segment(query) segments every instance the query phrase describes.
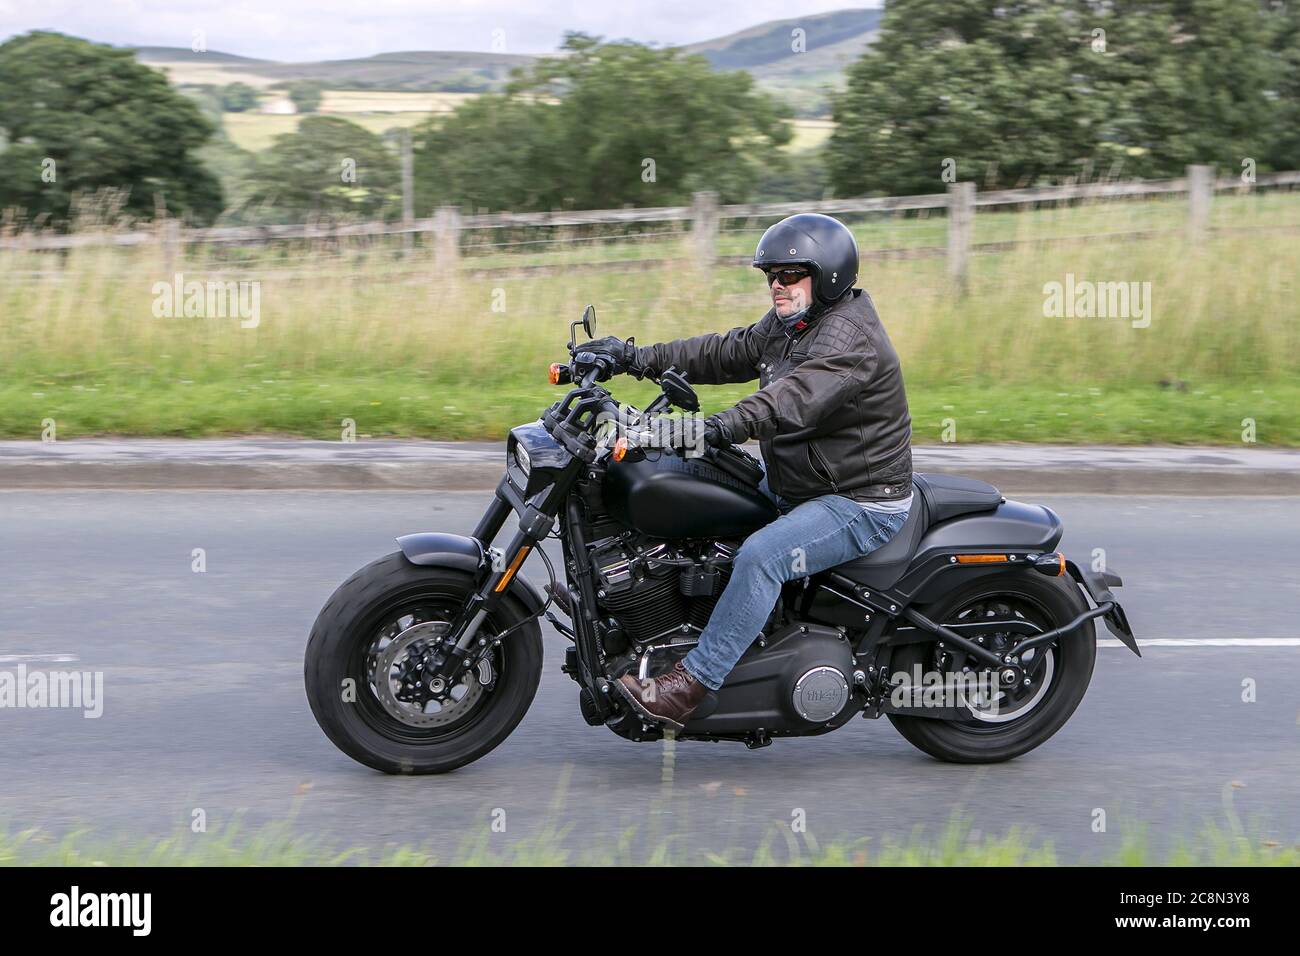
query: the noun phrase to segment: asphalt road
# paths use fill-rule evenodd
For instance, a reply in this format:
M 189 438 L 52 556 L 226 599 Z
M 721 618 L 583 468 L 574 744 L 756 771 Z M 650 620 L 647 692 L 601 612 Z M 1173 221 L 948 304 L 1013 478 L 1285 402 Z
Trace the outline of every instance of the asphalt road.
M 486 493 L 403 493 L 0 491 L 0 667 L 103 672 L 104 715 L 86 720 L 78 710 L 0 709 L 0 827 L 151 837 L 187 832 L 193 808 L 204 808 L 211 831 L 236 818 L 247 828 L 278 820 L 339 846 L 433 845 L 448 854 L 469 837 L 512 842 L 547 825 L 571 826 L 567 841 L 582 852 L 633 827 L 638 834 L 672 833 L 682 846 L 719 850 L 774 839 L 799 807 L 817 839 L 905 836 L 920 824 L 933 834 L 959 809 L 979 831 L 1001 833 L 1015 825 L 1055 845 L 1063 859 L 1096 859 L 1116 849 L 1127 827 L 1141 823 L 1157 844 L 1194 833 L 1207 820 L 1227 825 L 1227 810 L 1262 834 L 1288 843 L 1300 835 L 1300 571 L 1292 556 L 1300 533 L 1300 499 L 1042 497 L 1066 521 L 1066 553 L 1084 560 L 1100 545 L 1127 583 L 1120 594 L 1140 639 L 1177 642 L 1150 646 L 1141 661 L 1119 646 L 1102 647 L 1090 692 L 1068 725 L 1046 746 L 1012 763 L 974 769 L 940 764 L 912 749 L 886 721 L 856 721 L 827 737 L 780 741 L 759 752 L 728 744 L 632 744 L 580 720 L 574 684 L 558 671 L 566 640 L 546 625 L 546 668 L 536 701 L 513 737 L 480 762 L 443 777 L 391 778 L 363 768 L 336 751 L 313 723 L 302 689 L 302 652 L 313 617 L 336 585 L 360 565 L 393 549 L 396 534 L 418 530 L 470 531 Z M 507 833 L 489 830 L 496 808 L 506 810 Z M 1093 833 L 1094 809 L 1107 812 L 1107 833 Z M 205 549 L 206 572 L 191 570 L 195 548 Z M 1245 680 L 1255 681 L 1256 702 L 1242 702 Z M 544 567 L 531 560 L 524 570 L 544 581 Z

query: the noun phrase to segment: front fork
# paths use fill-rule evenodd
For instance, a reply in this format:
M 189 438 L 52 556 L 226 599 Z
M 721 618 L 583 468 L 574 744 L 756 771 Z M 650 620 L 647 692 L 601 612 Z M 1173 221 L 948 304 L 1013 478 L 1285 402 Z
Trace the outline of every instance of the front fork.
M 478 634 L 485 619 L 499 606 L 525 559 L 548 535 L 573 483 L 585 463 L 575 458 L 556 478 L 536 504 L 526 501 L 505 476 L 498 485 L 494 499 L 478 524 L 473 534 L 487 553 L 488 545 L 497 535 L 512 512 L 520 514 L 518 529 L 503 553 L 503 561 L 490 560 L 480 572 L 481 577 L 475 591 L 453 625 L 453 630 L 444 644 L 445 652 L 430 676 L 443 679 L 445 686 L 451 686 L 456 676 L 477 665 L 480 658 L 490 650 L 492 641 Z

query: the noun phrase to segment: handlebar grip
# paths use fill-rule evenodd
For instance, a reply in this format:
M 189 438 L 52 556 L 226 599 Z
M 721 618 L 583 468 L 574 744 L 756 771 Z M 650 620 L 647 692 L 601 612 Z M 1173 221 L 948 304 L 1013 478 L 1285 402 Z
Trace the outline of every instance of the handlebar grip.
M 599 379 L 601 373 L 612 371 L 612 365 L 607 359 L 595 353 L 585 351 L 575 354 L 573 366 L 575 370 L 580 367 L 587 366 L 586 370 L 582 372 L 581 385 L 585 387 L 590 385 Z

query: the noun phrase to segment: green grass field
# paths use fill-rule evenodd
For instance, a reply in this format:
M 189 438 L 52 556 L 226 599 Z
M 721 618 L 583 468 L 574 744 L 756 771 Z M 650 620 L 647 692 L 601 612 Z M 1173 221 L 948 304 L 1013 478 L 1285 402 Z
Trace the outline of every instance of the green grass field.
M 384 91 L 325 90 L 318 115 L 338 116 L 362 126 L 371 132 L 379 134 L 396 127 L 412 128 L 433 115 L 447 113 L 476 94 L 464 93 Z M 222 123 L 226 133 L 237 146 L 252 153 L 271 147 L 276 136 L 295 132 L 306 114 L 269 114 L 256 111 L 222 114 Z
M 59 438 L 104 434 L 157 435 L 286 434 L 336 438 L 343 418 L 355 419 L 358 435 L 499 439 L 510 425 L 535 418 L 559 393 L 544 383 L 547 364 L 566 357 L 567 325 L 589 301 L 597 306 L 600 332 L 655 341 L 750 323 L 765 310 L 765 289 L 759 274 L 743 266 L 691 269 L 682 242 L 670 238 L 473 248 L 465 260 L 474 275 L 436 273 L 424 248 L 404 259 L 392 248 L 282 245 L 217 253 L 196 248 L 169 270 L 157 247 L 77 250 L 66 254 L 0 253 L 0 436 L 38 438 L 44 419 L 55 419 Z M 938 442 L 949 419 L 959 441 L 1239 444 L 1248 418 L 1261 445 L 1300 446 L 1300 247 L 1284 226 L 1300 224 L 1300 195 L 1219 196 L 1214 206 L 1214 225 L 1233 229 L 1193 246 L 1182 237 L 1183 207 L 1177 201 L 1098 205 L 1024 213 L 979 213 L 975 240 L 1071 238 L 975 257 L 970 293 L 958 296 L 946 280 L 944 259 L 865 261 L 862 276 L 903 359 L 917 442 Z M 153 284 L 168 281 L 176 270 L 193 280 L 260 281 L 260 323 L 244 329 L 235 318 L 155 318 Z M 1065 281 L 1068 273 L 1080 280 L 1150 282 L 1150 325 L 1138 328 L 1127 318 L 1045 318 L 1044 284 Z M 863 249 L 943 242 L 943 220 L 890 217 L 855 224 Z M 641 272 L 566 271 L 566 265 L 671 254 L 677 259 Z M 747 395 L 752 384 L 701 388 L 707 411 Z M 750 249 L 760 225 L 723 234 L 723 254 Z M 614 393 L 641 405 L 653 394 L 648 382 L 616 381 Z M 1169 234 L 1138 241 L 1081 237 L 1129 229 L 1169 230 Z M 552 265 L 547 274 L 519 275 L 526 265 Z

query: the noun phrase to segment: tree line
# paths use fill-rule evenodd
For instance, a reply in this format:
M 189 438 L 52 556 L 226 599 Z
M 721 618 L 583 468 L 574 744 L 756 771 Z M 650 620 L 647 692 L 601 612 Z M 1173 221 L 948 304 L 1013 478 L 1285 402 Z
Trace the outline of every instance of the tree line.
M 955 178 L 994 188 L 1085 178 L 1174 176 L 1192 161 L 1224 169 L 1300 169 L 1300 4 L 1243 0 L 888 0 L 876 42 L 849 69 L 833 103 L 834 131 L 827 144 L 812 152 L 789 153 L 793 99 L 763 90 L 744 72 L 715 72 L 700 55 L 571 34 L 561 52 L 515 72 L 503 92 L 483 94 L 410 130 L 417 216 L 445 203 L 476 211 L 682 205 L 696 190 L 715 190 L 723 202 L 936 192 Z M 221 112 L 251 108 L 250 90 L 225 88 L 206 111 L 124 50 L 38 31 L 0 43 L 0 207 L 57 224 L 67 221 L 76 196 L 118 189 L 128 214 L 146 220 L 160 208 L 191 221 L 299 221 L 308 217 L 394 218 L 401 211 L 400 132 L 380 136 L 338 116 L 309 115 L 266 150 L 233 163 L 213 156 L 236 148 L 220 133 Z

